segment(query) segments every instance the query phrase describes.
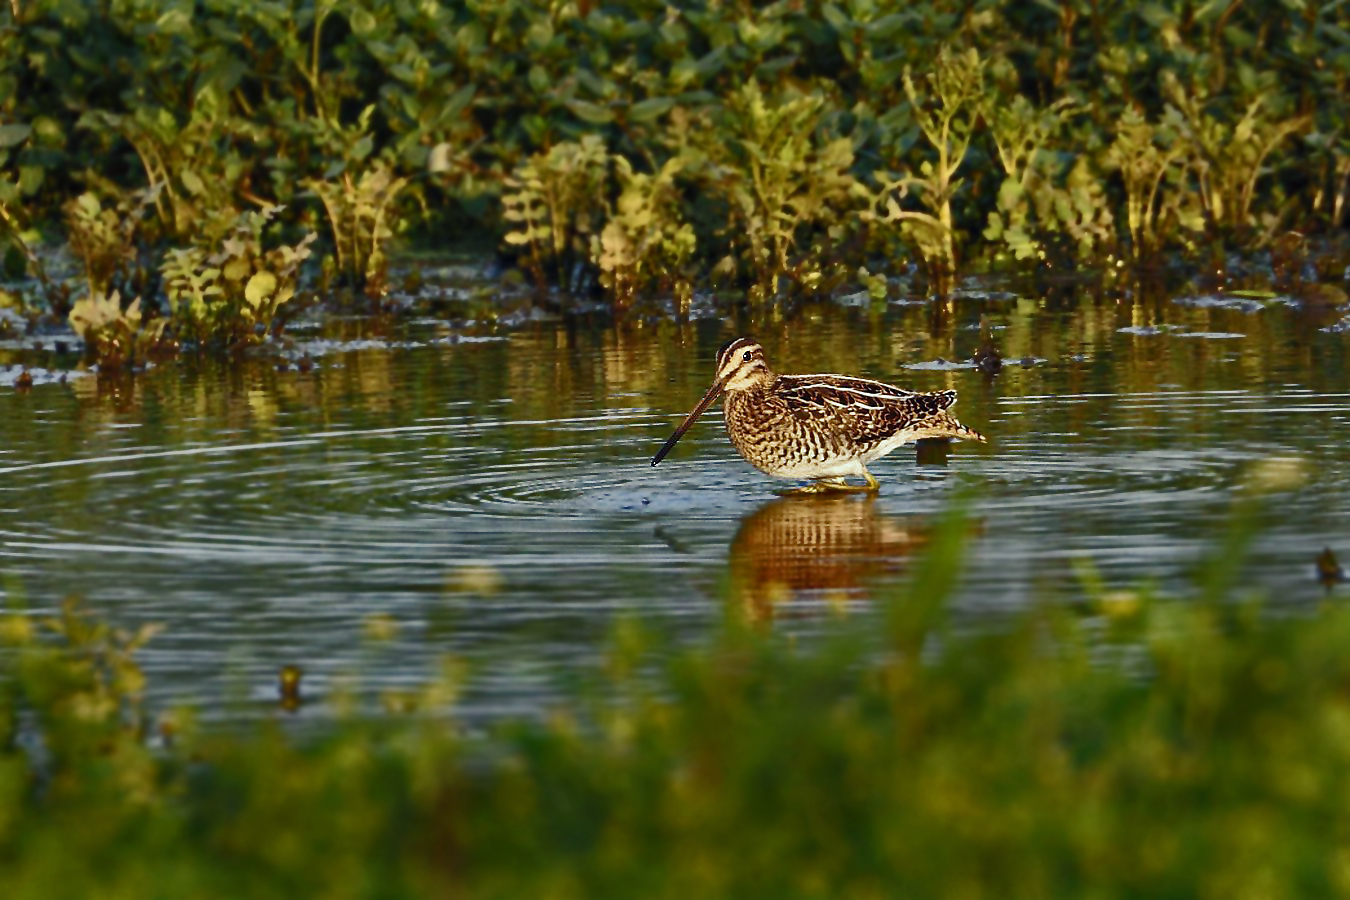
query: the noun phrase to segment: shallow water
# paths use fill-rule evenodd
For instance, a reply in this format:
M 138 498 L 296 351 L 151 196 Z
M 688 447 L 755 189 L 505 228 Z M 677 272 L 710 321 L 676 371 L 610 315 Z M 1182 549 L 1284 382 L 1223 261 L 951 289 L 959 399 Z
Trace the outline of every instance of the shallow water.
M 839 615 L 870 615 L 869 597 L 902 578 L 956 488 L 969 490 L 975 530 L 957 609 L 976 621 L 1031 603 L 1043 586 L 1069 582 L 1075 559 L 1089 557 L 1113 586 L 1149 581 L 1176 592 L 1226 522 L 1235 494 L 1263 461 L 1294 459 L 1243 577 L 1282 604 L 1316 604 L 1326 595 L 1313 578 L 1313 559 L 1325 545 L 1349 554 L 1350 453 L 1343 438 L 1349 390 L 1346 335 L 1327 330 L 1339 314 L 1285 303 L 1229 304 L 1195 296 L 1129 300 L 1060 288 L 1050 292 L 990 292 L 882 310 L 813 305 L 756 323 L 713 319 L 679 327 L 548 322 L 468 341 L 433 323 L 347 322 L 295 334 L 315 367 L 278 371 L 274 357 L 236 366 L 180 361 L 131 378 L 40 379 L 26 392 L 0 382 L 0 582 L 37 612 L 50 612 L 70 593 L 119 625 L 161 621 L 167 628 L 142 654 L 157 702 L 197 701 L 207 717 L 244 717 L 271 709 L 280 665 L 304 667 L 305 715 L 322 716 L 338 679 L 356 677 L 366 694 L 423 683 L 446 653 L 470 664 L 461 714 L 470 722 L 544 710 L 558 684 L 595 669 L 619 613 L 634 612 L 680 641 L 700 641 L 728 611 L 804 635 L 829 629 Z M 944 464 L 904 448 L 872 467 L 884 486 L 876 500 L 778 498 L 776 483 L 738 459 L 712 410 L 658 469 L 649 458 L 707 386 L 717 345 L 745 330 L 758 335 L 779 371 L 855 373 L 921 389 L 957 388 L 961 420 L 991 436 L 989 445 L 953 444 Z M 1006 363 L 997 376 L 947 362 L 971 357 L 984 315 Z M 0 350 L 0 364 L 69 369 L 76 359 L 17 347 Z

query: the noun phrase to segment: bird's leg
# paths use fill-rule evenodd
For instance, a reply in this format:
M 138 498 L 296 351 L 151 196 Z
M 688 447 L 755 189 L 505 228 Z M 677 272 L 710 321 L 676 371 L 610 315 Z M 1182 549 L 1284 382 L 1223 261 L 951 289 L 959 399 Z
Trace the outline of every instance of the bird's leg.
M 852 493 L 863 493 L 872 494 L 879 491 L 879 482 L 864 468 L 861 474 L 866 481 L 865 485 L 852 485 L 845 483 L 842 479 L 826 482 L 824 489 Z
M 845 493 L 866 493 L 870 494 L 879 491 L 879 482 L 864 468 L 861 474 L 866 481 L 865 485 L 850 485 L 840 477 L 819 479 L 809 485 L 798 489 L 798 493 L 805 493 L 809 494 L 834 492 Z
M 785 496 L 814 495 L 848 490 L 849 486 L 841 480 L 835 479 L 820 479 L 806 485 L 779 492 Z

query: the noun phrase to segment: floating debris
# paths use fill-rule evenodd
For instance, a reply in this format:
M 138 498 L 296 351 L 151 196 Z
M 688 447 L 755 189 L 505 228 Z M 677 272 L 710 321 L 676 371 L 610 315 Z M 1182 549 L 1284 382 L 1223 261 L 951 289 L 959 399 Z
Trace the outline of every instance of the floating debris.
M 1152 336 L 1186 330 L 1186 326 L 1182 325 L 1162 323 L 1157 325 L 1141 325 L 1124 327 L 1117 329 L 1117 333 L 1130 334 L 1141 336 Z
M 279 705 L 287 712 L 295 712 L 304 704 L 300 689 L 303 676 L 303 669 L 294 665 L 285 665 L 280 669 L 278 677 Z
M 1317 580 L 1328 588 L 1345 580 L 1345 573 L 1330 547 L 1326 547 L 1316 559 L 1315 563 Z
M 1260 311 L 1271 305 L 1298 306 L 1298 301 L 1286 296 L 1277 296 L 1266 299 L 1256 299 L 1249 297 L 1220 294 L 1173 298 L 1172 302 L 1177 305 L 1195 308 L 1212 308 L 1238 311 L 1251 314 Z
M 93 371 L 79 370 L 52 370 L 38 367 L 27 368 L 17 365 L 7 370 L 0 366 L 0 387 L 12 386 L 21 389 L 52 384 L 61 384 L 93 374 Z
M 1008 291 L 969 289 L 958 289 L 951 292 L 947 295 L 950 299 L 986 302 L 1006 302 L 1016 300 L 1018 294 Z
M 836 296 L 833 301 L 841 306 L 850 307 L 866 307 L 872 305 L 873 299 L 868 290 L 863 290 L 857 292 Z
M 977 368 L 973 361 L 949 361 L 940 357 L 936 360 L 923 362 L 906 364 L 903 368 L 915 370 L 927 370 L 947 371 Z
M 1003 365 L 1002 356 L 994 344 L 990 327 L 986 317 L 982 315 L 980 319 L 981 343 L 971 359 L 976 367 L 990 375 L 997 374 Z

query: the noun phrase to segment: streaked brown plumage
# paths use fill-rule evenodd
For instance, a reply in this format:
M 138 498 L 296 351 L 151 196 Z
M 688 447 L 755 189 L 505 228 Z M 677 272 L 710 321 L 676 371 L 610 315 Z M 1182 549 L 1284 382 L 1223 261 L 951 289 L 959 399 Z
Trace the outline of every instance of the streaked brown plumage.
M 718 354 L 716 381 L 654 458 L 651 465 L 659 464 L 685 432 L 718 397 L 725 393 L 725 424 L 732 443 L 746 460 L 770 476 L 814 481 L 807 490 L 877 490 L 878 484 L 865 466 L 902 445 L 923 438 L 953 438 L 985 441 L 985 436 L 963 425 L 948 411 L 956 400 L 956 391 L 914 392 L 876 381 L 832 374 L 808 375 L 776 375 L 768 365 L 761 346 L 750 338 L 739 338 L 726 344 Z M 857 476 L 866 480 L 866 487 L 845 484 L 845 476 Z

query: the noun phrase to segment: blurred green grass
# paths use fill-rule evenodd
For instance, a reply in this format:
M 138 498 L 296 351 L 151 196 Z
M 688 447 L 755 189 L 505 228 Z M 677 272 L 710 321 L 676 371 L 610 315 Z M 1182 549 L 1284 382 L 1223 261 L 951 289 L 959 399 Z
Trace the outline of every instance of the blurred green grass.
M 717 638 L 699 649 L 655 653 L 660 637 L 633 620 L 617 625 L 598 691 L 580 690 L 545 721 L 504 727 L 487 757 L 464 746 L 450 716 L 347 717 L 326 734 L 299 739 L 273 724 L 231 732 L 193 728 L 190 715 L 176 714 L 167 747 L 145 739 L 154 726 L 143 712 L 135 649 L 148 635 L 127 635 L 69 608 L 47 641 L 23 615 L 0 619 L 0 895 L 11 900 L 68 897 L 1158 897 L 1335 896 L 1350 890 L 1350 612 L 1334 601 L 1297 615 L 1274 615 L 1240 591 L 1232 563 L 1258 531 L 1260 500 L 1240 499 L 1230 536 L 1199 574 L 1196 595 L 1183 599 L 1102 588 L 1085 567 L 1080 594 L 1054 597 L 992 629 L 953 628 L 944 608 L 960 572 L 967 523 L 955 512 L 939 527 L 909 586 L 879 612 L 805 647 L 729 619 Z M 452 668 L 423 698 L 433 708 L 448 701 L 460 676 Z

